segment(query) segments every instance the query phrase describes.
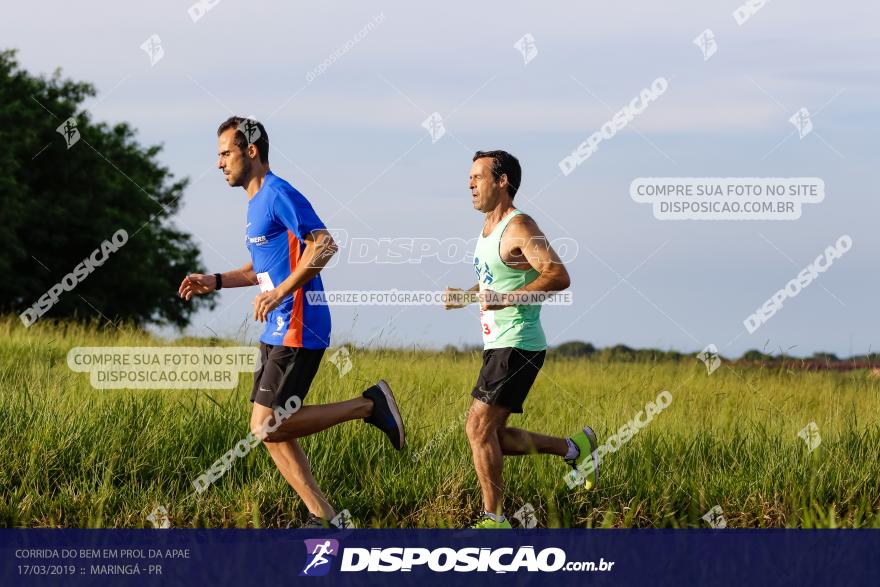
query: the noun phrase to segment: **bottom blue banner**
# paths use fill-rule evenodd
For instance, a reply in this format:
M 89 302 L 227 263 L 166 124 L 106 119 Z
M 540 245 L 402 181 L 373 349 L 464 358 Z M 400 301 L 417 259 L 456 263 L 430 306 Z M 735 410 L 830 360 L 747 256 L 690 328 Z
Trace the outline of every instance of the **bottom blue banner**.
M 302 583 L 349 584 L 484 584 L 493 582 L 575 584 L 690 584 L 741 585 L 880 584 L 880 531 L 864 530 L 363 530 L 128 530 L 0 529 L 0 585 L 63 585 L 173 585 L 203 581 L 219 585 L 237 585 L 279 581 Z

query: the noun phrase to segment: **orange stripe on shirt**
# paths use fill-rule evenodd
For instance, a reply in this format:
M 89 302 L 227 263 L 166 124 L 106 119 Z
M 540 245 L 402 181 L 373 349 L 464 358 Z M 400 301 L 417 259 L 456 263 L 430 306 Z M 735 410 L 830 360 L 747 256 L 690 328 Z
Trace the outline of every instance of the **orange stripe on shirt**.
M 293 293 L 294 299 L 288 329 L 283 341 L 283 346 L 294 347 L 302 347 L 303 321 L 303 294 L 302 287 Z M 293 233 L 288 230 L 290 269 L 291 273 L 293 273 L 298 263 L 300 256 L 300 245 L 299 241 Z

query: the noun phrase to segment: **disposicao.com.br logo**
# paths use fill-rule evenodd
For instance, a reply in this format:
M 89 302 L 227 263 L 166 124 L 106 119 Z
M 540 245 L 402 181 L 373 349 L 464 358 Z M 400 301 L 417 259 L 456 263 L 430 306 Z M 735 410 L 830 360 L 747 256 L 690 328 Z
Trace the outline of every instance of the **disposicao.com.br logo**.
M 533 546 L 523 546 L 518 548 L 504 547 L 499 548 L 477 547 L 467 547 L 459 549 L 444 547 L 432 549 L 417 547 L 398 547 L 372 548 L 350 547 L 343 549 L 339 571 L 344 572 L 411 572 L 414 567 L 424 566 L 431 571 L 440 573 L 451 572 L 493 572 L 501 574 L 521 571 L 538 572 L 577 571 L 610 571 L 615 563 L 601 559 L 597 562 L 591 561 L 567 561 L 565 551 L 560 548 L 550 547 L 536 551 Z M 338 541 L 327 539 L 306 540 L 307 562 L 300 576 L 314 576 L 325 575 L 330 569 L 331 556 L 336 556 L 339 551 Z
M 339 544 L 337 540 L 333 539 L 304 539 L 307 554 L 306 563 L 299 576 L 322 576 L 327 574 L 331 567 L 331 557 L 335 557 L 339 551 Z

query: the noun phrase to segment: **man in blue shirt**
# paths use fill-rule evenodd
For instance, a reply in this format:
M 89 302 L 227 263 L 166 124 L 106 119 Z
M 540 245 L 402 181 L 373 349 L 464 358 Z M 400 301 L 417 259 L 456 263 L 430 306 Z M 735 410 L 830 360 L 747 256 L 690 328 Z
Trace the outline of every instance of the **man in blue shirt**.
M 306 527 L 325 527 L 337 514 L 322 493 L 310 471 L 308 460 L 296 439 L 313 434 L 345 421 L 360 418 L 384 432 L 397 450 L 401 450 L 405 442 L 403 421 L 390 388 L 384 380 L 364 391 L 361 397 L 331 404 L 301 406 L 330 341 L 331 320 L 328 305 L 313 302 L 307 294 L 319 295 L 324 292 L 320 273 L 337 249 L 333 239 L 307 199 L 291 185 L 271 172 L 268 163 L 269 144 L 267 132 L 261 123 L 247 118 L 231 117 L 218 128 L 218 168 L 222 170 L 229 186 L 243 188 L 248 196 L 246 242 L 252 261 L 239 269 L 212 275 L 192 274 L 184 277 L 178 294 L 186 300 L 223 288 L 259 285 L 261 292 L 254 300 L 254 318 L 267 324 L 260 338 L 261 363 L 255 374 L 252 395 L 251 429 L 255 437 L 262 439 L 280 472 L 302 499 L 310 512 Z

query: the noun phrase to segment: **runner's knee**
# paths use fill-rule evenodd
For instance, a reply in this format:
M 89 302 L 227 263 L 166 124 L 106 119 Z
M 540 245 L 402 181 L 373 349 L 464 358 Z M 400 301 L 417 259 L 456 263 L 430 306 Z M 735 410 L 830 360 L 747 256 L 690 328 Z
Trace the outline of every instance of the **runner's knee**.
M 476 414 L 472 412 L 468 417 L 466 424 L 466 434 L 471 441 L 484 441 L 493 435 L 498 433 L 498 426 L 489 418 L 485 415 L 481 414 Z
M 271 426 L 273 422 L 273 411 L 269 408 L 255 404 L 252 413 L 250 423 L 250 430 L 253 435 L 258 438 L 265 441 L 271 442 L 272 440 L 266 436 L 268 431 L 268 426 Z

